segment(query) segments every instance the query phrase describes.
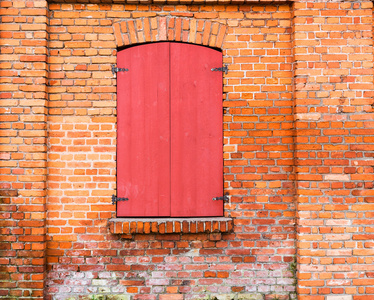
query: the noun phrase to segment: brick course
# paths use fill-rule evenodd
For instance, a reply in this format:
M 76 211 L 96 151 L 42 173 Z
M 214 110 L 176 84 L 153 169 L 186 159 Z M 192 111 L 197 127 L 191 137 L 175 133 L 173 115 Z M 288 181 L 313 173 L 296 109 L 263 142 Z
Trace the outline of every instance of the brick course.
M 1 68 L 0 94 L 2 126 L 1 149 L 1 219 L 0 296 L 5 298 L 34 299 L 75 299 L 100 295 L 120 299 L 185 299 L 209 297 L 251 299 L 365 300 L 374 298 L 373 280 L 373 154 L 373 4 L 369 1 L 204 1 L 143 3 L 119 1 L 112 3 L 19 0 L 0 2 Z M 165 40 L 188 42 L 220 48 L 229 70 L 223 77 L 225 188 L 231 200 L 225 204 L 225 217 L 233 219 L 233 227 L 210 233 L 200 229 L 198 222 L 187 230 L 168 232 L 168 225 L 137 224 L 138 233 L 126 231 L 126 221 L 116 228 L 109 225 L 116 209 L 110 202 L 116 186 L 116 79 L 110 69 L 116 62 L 116 52 L 128 45 Z

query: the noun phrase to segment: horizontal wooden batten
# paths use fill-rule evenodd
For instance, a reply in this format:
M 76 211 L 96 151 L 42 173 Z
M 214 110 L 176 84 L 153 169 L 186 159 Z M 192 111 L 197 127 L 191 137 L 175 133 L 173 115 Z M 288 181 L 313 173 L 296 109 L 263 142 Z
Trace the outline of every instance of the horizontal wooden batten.
M 119 219 L 115 218 L 109 220 L 110 233 L 117 234 L 128 235 L 128 238 L 131 238 L 133 234 L 173 234 L 178 233 L 182 234 L 199 233 L 209 233 L 213 234 L 218 233 L 227 233 L 233 231 L 233 219 L 224 217 L 215 217 L 211 218 L 138 218 L 127 218 Z

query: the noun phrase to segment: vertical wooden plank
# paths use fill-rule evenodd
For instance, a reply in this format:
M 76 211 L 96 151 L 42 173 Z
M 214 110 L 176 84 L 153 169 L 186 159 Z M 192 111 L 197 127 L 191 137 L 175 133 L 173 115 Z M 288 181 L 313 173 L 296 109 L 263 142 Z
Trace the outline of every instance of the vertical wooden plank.
M 213 201 L 212 197 L 223 196 L 223 172 L 222 117 L 222 72 L 212 72 L 212 68 L 222 67 L 222 54 L 218 51 L 206 47 L 188 44 L 172 43 L 170 48 L 171 104 L 171 215 L 188 217 L 197 216 L 223 216 L 223 200 Z
M 129 197 L 129 201 L 117 202 L 117 216 L 170 216 L 170 146 L 169 73 L 169 43 L 157 43 L 132 47 L 119 52 L 116 65 L 120 68 L 129 68 L 128 72 L 117 72 L 117 93 L 118 97 L 117 112 L 117 197 Z

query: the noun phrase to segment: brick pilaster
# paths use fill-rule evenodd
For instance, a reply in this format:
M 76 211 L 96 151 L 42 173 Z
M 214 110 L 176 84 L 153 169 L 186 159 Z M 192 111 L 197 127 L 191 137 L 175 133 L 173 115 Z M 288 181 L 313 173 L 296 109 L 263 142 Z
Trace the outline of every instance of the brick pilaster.
M 1 165 L 0 202 L 1 209 L 0 268 L 0 297 L 23 299 L 43 299 L 43 294 L 45 274 L 45 239 L 46 149 L 47 56 L 47 1 L 28 1 L 20 0 L 18 1 L 1 1 L 1 62 L 0 66 L 1 74 L 0 90 L 2 134 L 0 150 Z
M 345 295 L 343 299 L 370 299 L 365 297 L 374 293 L 373 286 L 374 280 L 367 271 L 373 260 L 373 247 L 368 240 L 370 236 L 370 220 L 373 216 L 374 205 L 370 203 L 373 173 L 370 163 L 373 147 L 373 125 L 370 121 L 373 110 L 372 105 L 373 76 L 372 33 L 372 1 L 295 1 L 293 5 L 293 27 L 295 128 L 298 218 L 298 291 L 301 299 L 329 299 L 334 295 Z

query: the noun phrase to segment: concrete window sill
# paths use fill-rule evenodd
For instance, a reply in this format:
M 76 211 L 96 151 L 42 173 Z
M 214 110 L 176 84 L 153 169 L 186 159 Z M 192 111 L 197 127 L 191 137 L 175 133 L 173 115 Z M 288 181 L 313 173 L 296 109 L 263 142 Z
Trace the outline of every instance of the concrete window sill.
M 109 220 L 110 233 L 115 234 L 120 234 L 122 238 L 131 239 L 136 234 L 187 234 L 208 233 L 211 240 L 217 240 L 221 239 L 221 234 L 231 232 L 233 229 L 233 222 L 232 218 L 220 217 L 207 217 L 203 218 L 114 218 Z

